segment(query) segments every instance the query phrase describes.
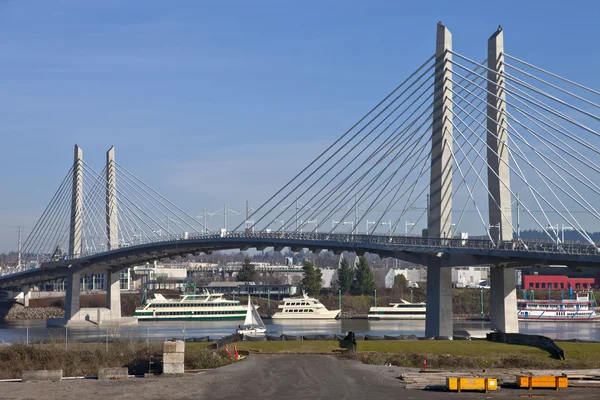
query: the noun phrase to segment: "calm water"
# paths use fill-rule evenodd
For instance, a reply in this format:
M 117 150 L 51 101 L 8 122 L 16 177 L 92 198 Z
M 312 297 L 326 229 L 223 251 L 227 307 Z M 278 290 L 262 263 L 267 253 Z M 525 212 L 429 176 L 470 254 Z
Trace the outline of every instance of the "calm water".
M 233 333 L 241 321 L 175 322 L 141 322 L 136 326 L 125 326 L 117 328 L 102 328 L 98 327 L 82 328 L 47 328 L 45 320 L 23 320 L 19 321 L 4 321 L 0 323 L 0 342 L 25 342 L 28 334 L 29 341 L 54 339 L 59 342 L 64 342 L 66 333 L 69 341 L 75 342 L 88 341 L 105 341 L 105 336 L 155 341 L 161 341 L 166 338 L 201 337 L 207 336 L 217 338 Z M 275 335 L 284 334 L 296 335 L 307 334 L 344 333 L 348 331 L 378 335 L 397 335 L 401 334 L 423 336 L 425 328 L 425 321 L 371 321 L 364 319 L 317 321 L 266 321 L 267 333 Z M 562 323 L 558 322 L 519 322 L 521 333 L 542 335 L 561 340 L 574 339 L 600 341 L 600 322 Z M 454 322 L 454 329 L 481 331 L 490 329 L 490 323 Z

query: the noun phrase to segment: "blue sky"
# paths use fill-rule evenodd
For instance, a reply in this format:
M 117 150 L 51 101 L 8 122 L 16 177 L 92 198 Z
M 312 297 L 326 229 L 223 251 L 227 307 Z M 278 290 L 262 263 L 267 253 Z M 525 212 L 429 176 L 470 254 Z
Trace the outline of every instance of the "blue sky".
M 214 211 L 226 201 L 232 208 L 241 209 L 246 198 L 256 205 L 266 198 L 434 52 L 436 22 L 441 20 L 453 33 L 455 51 L 480 59 L 485 57 L 487 39 L 501 23 L 504 29 L 507 52 L 593 87 L 600 87 L 597 71 L 599 48 L 597 28 L 600 7 L 596 1 L 506 1 L 495 4 L 478 1 L 295 1 L 70 1 L 0 0 L 0 169 L 3 183 L 0 198 L 0 252 L 15 248 L 17 225 L 31 229 L 70 166 L 74 143 L 82 145 L 85 161 L 101 170 L 105 151 L 114 144 L 118 161 L 183 208 L 195 214 L 205 206 Z

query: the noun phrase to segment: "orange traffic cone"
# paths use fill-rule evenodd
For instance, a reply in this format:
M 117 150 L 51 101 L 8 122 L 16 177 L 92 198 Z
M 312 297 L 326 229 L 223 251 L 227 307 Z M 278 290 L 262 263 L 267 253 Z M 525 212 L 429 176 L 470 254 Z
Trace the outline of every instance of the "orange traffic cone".
M 238 360 L 239 360 L 239 356 L 238 351 L 236 345 L 237 344 L 232 345 L 234 346 L 234 351 L 235 359 Z

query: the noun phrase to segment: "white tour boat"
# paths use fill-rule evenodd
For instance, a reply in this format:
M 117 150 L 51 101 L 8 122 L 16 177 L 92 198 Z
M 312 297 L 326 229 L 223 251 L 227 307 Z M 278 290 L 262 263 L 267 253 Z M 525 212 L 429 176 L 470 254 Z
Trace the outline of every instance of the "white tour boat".
M 592 292 L 583 295 L 577 294 L 575 299 L 549 300 L 521 299 L 517 301 L 517 307 L 518 319 L 524 321 L 553 321 L 574 322 L 595 321 L 600 320 L 600 315 L 596 300 Z
M 147 300 L 144 305 L 140 307 L 134 312 L 134 316 L 141 320 L 182 321 L 180 320 L 193 321 L 205 321 L 216 320 L 220 321 L 229 320 L 240 320 L 244 318 L 246 311 L 239 301 L 229 300 L 224 299 L 222 294 L 209 293 L 205 291 L 203 294 L 183 294 L 179 300 L 172 299 L 168 299 L 159 294 L 155 294 L 153 299 Z
M 317 299 L 309 297 L 303 292 L 302 297 L 290 298 L 284 299 L 284 303 L 278 306 L 280 310 L 272 316 L 272 319 L 335 319 L 340 314 L 341 310 L 329 310 Z
M 243 326 L 239 326 L 237 332 L 238 334 L 254 336 L 259 335 L 264 335 L 266 331 L 266 327 L 251 300 L 250 296 L 248 296 L 248 303 L 247 310 Z
M 368 319 L 400 319 L 404 320 L 408 319 L 413 320 L 424 320 L 426 316 L 426 303 L 411 303 L 401 299 L 401 303 L 390 303 L 390 305 L 386 307 L 370 307 L 368 314 Z

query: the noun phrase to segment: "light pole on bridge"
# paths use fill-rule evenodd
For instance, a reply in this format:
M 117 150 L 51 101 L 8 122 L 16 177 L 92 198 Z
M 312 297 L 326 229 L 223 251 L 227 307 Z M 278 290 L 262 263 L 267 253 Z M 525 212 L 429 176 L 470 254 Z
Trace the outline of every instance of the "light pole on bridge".
M 569 226 L 562 224 L 561 225 L 561 235 L 563 245 L 565 242 L 565 230 L 570 231 L 575 231 L 575 229 L 573 226 Z

